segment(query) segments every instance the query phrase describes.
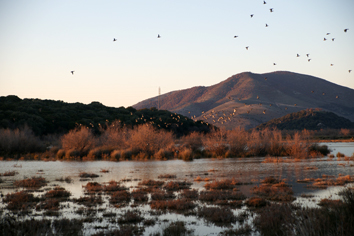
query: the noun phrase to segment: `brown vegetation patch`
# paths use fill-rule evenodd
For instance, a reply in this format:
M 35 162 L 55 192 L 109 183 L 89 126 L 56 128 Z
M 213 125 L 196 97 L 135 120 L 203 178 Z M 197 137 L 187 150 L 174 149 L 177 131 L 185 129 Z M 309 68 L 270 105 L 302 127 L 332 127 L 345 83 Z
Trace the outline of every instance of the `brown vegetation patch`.
M 258 208 L 265 207 L 267 205 L 267 201 L 265 199 L 257 197 L 254 197 L 247 199 L 248 200 L 244 203 L 249 207 Z
M 225 200 L 242 200 L 246 199 L 245 194 L 244 196 L 241 192 L 229 191 L 214 190 L 212 191 L 201 191 L 199 194 L 199 200 L 202 201 L 211 202 Z
M 15 171 L 6 171 L 8 172 L 4 172 L 2 175 L 0 172 L 0 176 L 14 176 L 19 173 Z
M 95 206 L 103 204 L 103 200 L 101 196 L 97 196 L 91 195 L 92 196 L 87 196 L 74 199 L 73 198 L 73 202 L 84 205 L 87 207 L 95 207 Z
M 88 183 L 84 186 L 82 187 L 89 193 L 94 193 L 103 191 L 104 187 L 100 184 L 96 182 L 90 182 Z
M 270 185 L 280 183 L 280 180 L 277 179 L 272 176 L 268 176 L 270 177 L 267 177 L 263 180 L 261 180 L 261 183 L 266 184 L 272 184 Z
M 162 174 L 157 177 L 159 178 L 167 178 L 165 179 L 177 178 L 177 176 L 176 175 L 166 174 Z
M 343 201 L 341 200 L 335 200 L 324 198 L 326 199 L 321 199 L 319 203 L 318 204 L 319 206 L 326 207 L 335 208 L 340 206 L 343 205 Z
M 199 190 L 191 189 L 193 190 L 185 189 L 181 192 L 181 197 L 185 198 L 186 199 L 194 200 L 198 199 L 199 194 L 198 191 Z
M 268 200 L 275 201 L 291 201 L 295 200 L 295 197 L 293 197 L 293 193 L 292 189 L 288 185 L 283 182 L 280 183 L 272 185 L 264 185 L 256 186 L 251 189 L 252 193 L 253 193 Z
M 64 188 L 60 187 L 56 186 L 58 187 L 56 187 L 52 190 L 48 191 L 44 196 L 47 198 L 67 198 L 71 196 L 71 193 L 70 192 L 65 190 Z
M 203 181 L 206 182 L 210 181 L 210 178 L 206 177 L 207 178 L 203 178 L 199 176 L 197 176 L 194 180 L 194 181 L 199 182 Z
M 129 192 L 125 190 L 121 190 L 123 191 L 117 191 L 112 193 L 109 202 L 112 204 L 122 203 L 126 203 L 130 202 L 131 198 L 131 196 Z
M 121 186 L 120 183 L 113 180 L 109 182 L 108 183 L 108 184 L 103 186 L 104 191 L 109 193 L 119 191 L 126 190 L 128 189 L 124 186 Z
M 139 181 L 138 185 L 142 185 L 152 187 L 157 187 L 155 188 L 162 186 L 164 183 L 164 181 L 147 180 L 144 180 L 140 182 Z
M 151 199 L 154 200 L 162 200 L 173 199 L 175 198 L 175 194 L 172 192 L 167 192 L 160 190 L 156 191 L 151 194 Z
M 178 222 L 173 222 L 169 224 L 170 225 L 163 229 L 163 231 L 162 235 L 165 236 L 184 236 L 193 235 L 194 230 L 188 230 L 185 225 L 185 223 L 181 221 L 176 221 Z
M 214 223 L 218 225 L 230 225 L 231 223 L 235 223 L 237 219 L 236 218 L 232 211 L 228 208 L 212 207 L 201 207 L 199 208 L 198 209 L 197 216 L 205 219 L 210 222 Z
M 60 201 L 57 199 L 46 199 L 46 200 L 41 202 L 36 206 L 36 210 L 38 211 L 42 210 L 57 211 L 59 210 L 59 205 Z
M 7 203 L 7 209 L 14 211 L 20 211 L 29 210 L 34 207 L 36 203 L 40 201 L 40 199 L 33 196 L 33 194 L 28 193 L 24 191 L 20 191 L 20 192 L 6 194 L 2 201 L 5 203 Z
M 148 201 L 148 197 L 146 191 L 145 191 L 141 189 L 136 189 L 131 192 L 131 195 L 134 200 L 134 202 L 146 202 Z
M 234 179 L 230 180 L 231 179 L 224 179 L 226 180 L 222 180 L 218 181 L 216 180 L 205 184 L 204 187 L 207 189 L 219 190 L 224 189 L 234 189 L 238 183 L 239 182 Z
M 140 212 L 136 211 L 131 211 L 129 210 L 125 212 L 124 215 L 117 220 L 119 224 L 133 224 L 140 223 L 144 218 L 142 217 Z
M 192 184 L 191 182 L 183 181 L 171 181 L 167 183 L 164 187 L 165 190 L 170 191 L 177 191 L 183 189 L 189 189 Z
M 69 183 L 73 182 L 72 178 L 70 177 L 62 177 L 58 179 L 55 179 L 56 181 Z
M 47 185 L 45 178 L 39 177 L 32 177 L 27 179 L 15 181 L 14 184 L 17 187 L 34 188 L 39 188 Z
M 188 200 L 184 199 L 179 199 L 175 200 L 171 200 L 157 201 L 153 201 L 150 203 L 150 207 L 153 209 L 162 210 L 166 210 L 181 211 L 190 210 L 194 209 L 196 205 L 192 202 Z

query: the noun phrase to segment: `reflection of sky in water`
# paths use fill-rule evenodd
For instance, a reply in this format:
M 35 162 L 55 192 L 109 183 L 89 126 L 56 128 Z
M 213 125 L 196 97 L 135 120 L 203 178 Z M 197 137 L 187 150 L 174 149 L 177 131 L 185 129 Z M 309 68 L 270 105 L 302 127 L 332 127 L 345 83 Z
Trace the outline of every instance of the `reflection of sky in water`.
M 296 162 L 270 163 L 261 163 L 265 158 L 260 158 L 224 159 L 220 160 L 206 159 L 200 159 L 189 162 L 185 162 L 180 160 L 164 161 L 155 161 L 137 162 L 133 161 L 125 162 L 108 162 L 104 161 L 88 162 L 65 162 L 21 161 L 17 162 L 11 161 L 2 161 L 0 167 L 0 174 L 9 171 L 17 171 L 19 174 L 7 177 L 0 177 L 4 182 L 0 184 L 0 192 L 4 194 L 19 190 L 9 188 L 14 180 L 20 180 L 26 177 L 41 176 L 45 178 L 49 183 L 44 189 L 52 188 L 55 185 L 60 185 L 72 193 L 72 198 L 77 198 L 83 195 L 83 190 L 82 185 L 86 185 L 90 181 L 94 181 L 102 183 L 112 180 L 132 179 L 132 181 L 122 183 L 126 186 L 136 186 L 139 181 L 146 179 L 157 179 L 160 174 L 171 174 L 176 175 L 178 181 L 184 180 L 191 181 L 193 183 L 192 188 L 203 189 L 205 182 L 195 182 L 192 181 L 198 176 L 204 178 L 209 177 L 211 180 L 227 178 L 234 178 L 242 182 L 253 182 L 253 185 L 241 185 L 237 188 L 249 197 L 249 191 L 255 184 L 258 185 L 261 179 L 270 176 L 274 176 L 285 180 L 291 185 L 297 200 L 293 203 L 298 203 L 305 206 L 316 207 L 319 200 L 323 198 L 338 199 L 337 194 L 343 187 L 331 187 L 325 190 L 312 189 L 306 188 L 306 183 L 297 183 L 296 181 L 300 179 L 311 178 L 319 178 L 323 175 L 331 175 L 336 177 L 340 174 L 345 175 L 353 175 L 353 161 L 348 162 L 343 160 L 339 161 L 335 158 L 331 159 L 326 157 L 325 158 Z M 192 223 L 187 228 L 193 228 L 197 234 L 216 233 L 220 232 L 221 228 L 216 226 L 207 225 L 193 216 L 186 217 L 178 214 L 167 214 L 158 217 L 159 220 L 168 219 L 173 221 L 180 220 Z M 333 154 L 340 152 L 350 156 L 354 149 L 354 143 L 329 143 L 329 147 L 333 150 Z M 88 181 L 80 181 L 79 172 L 85 172 L 98 174 L 101 176 Z M 99 208 L 106 208 L 110 211 L 114 211 L 120 214 L 121 210 L 110 207 L 105 197 L 106 203 Z M 58 182 L 54 179 L 69 177 L 73 178 L 73 183 Z M 67 218 L 73 217 L 72 208 L 62 210 Z M 146 232 L 155 232 L 162 225 L 158 224 L 148 228 Z M 304 193 L 314 195 L 314 198 L 303 198 L 299 196 Z M 146 212 L 150 210 L 147 205 L 137 208 Z M 109 173 L 99 173 L 103 169 L 109 170 Z M 69 203 L 77 208 L 82 207 L 75 204 Z M 306 169 L 306 167 L 315 167 L 318 169 Z M 14 167 L 14 163 L 22 167 Z M 161 179 L 165 181 L 171 181 L 168 179 Z M 43 173 L 38 171 L 43 169 Z M 344 164 L 345 166 L 337 165 Z M 123 209 L 129 209 L 129 207 Z

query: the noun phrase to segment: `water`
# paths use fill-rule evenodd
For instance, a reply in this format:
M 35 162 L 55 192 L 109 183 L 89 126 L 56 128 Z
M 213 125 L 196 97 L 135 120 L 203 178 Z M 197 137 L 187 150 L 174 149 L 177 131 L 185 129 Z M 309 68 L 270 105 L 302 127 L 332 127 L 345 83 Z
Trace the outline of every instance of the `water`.
M 103 183 L 113 180 L 131 179 L 131 181 L 123 183 L 128 187 L 135 187 L 141 180 L 152 179 L 157 179 L 160 174 L 172 174 L 177 176 L 177 180 L 185 180 L 194 183 L 191 187 L 199 190 L 204 189 L 205 182 L 198 182 L 192 181 L 198 176 L 215 180 L 235 178 L 239 181 L 252 184 L 239 186 L 240 191 L 250 197 L 250 189 L 254 186 L 259 184 L 262 179 L 269 176 L 274 176 L 281 179 L 285 179 L 287 183 L 291 184 L 296 198 L 296 203 L 316 207 L 316 201 L 322 198 L 329 197 L 336 198 L 336 193 L 344 187 L 331 187 L 325 190 L 317 190 L 306 188 L 306 184 L 298 183 L 297 180 L 308 178 L 319 178 L 323 175 L 337 176 L 342 175 L 354 175 L 353 161 L 347 161 L 343 159 L 323 157 L 322 158 L 297 162 L 262 163 L 265 158 L 205 159 L 199 159 L 188 163 L 180 160 L 160 161 L 150 161 L 108 162 L 104 161 L 88 162 L 63 162 L 57 161 L 53 162 L 33 161 L 6 161 L 0 162 L 0 174 L 9 171 L 15 171 L 19 173 L 15 176 L 1 177 L 3 181 L 0 185 L 2 195 L 19 190 L 11 188 L 13 181 L 35 176 L 43 176 L 49 183 L 44 189 L 51 188 L 55 185 L 60 185 L 72 193 L 71 198 L 77 198 L 84 195 L 82 186 L 91 181 Z M 171 221 L 181 220 L 189 223 L 188 228 L 196 229 L 195 234 L 201 234 L 206 235 L 220 232 L 223 228 L 211 224 L 207 224 L 194 216 L 186 216 L 172 213 L 162 215 L 157 217 L 160 223 L 146 229 L 145 236 L 167 223 L 160 222 L 165 219 Z M 354 143 L 326 143 L 335 155 L 338 151 L 350 157 L 354 151 Z M 80 181 L 79 172 L 85 172 L 99 174 L 99 177 L 92 180 Z M 151 217 L 147 213 L 150 209 L 149 205 L 142 205 L 134 208 L 146 213 L 147 218 Z M 107 210 L 121 213 L 121 209 L 113 209 L 106 200 L 102 207 Z M 73 209 L 60 210 L 65 217 L 74 217 Z M 73 183 L 60 182 L 55 180 L 62 177 L 69 177 L 73 178 Z M 303 193 L 316 195 L 315 200 L 299 197 Z M 88 226 L 85 234 L 89 235 L 96 230 Z M 72 203 L 68 203 L 71 208 L 79 207 Z M 102 169 L 110 171 L 107 173 L 100 173 Z M 108 224 L 105 220 L 97 225 Z M 235 214 L 241 213 L 238 209 Z M 123 209 L 131 209 L 129 206 Z M 0 207 L 4 208 L 4 203 Z M 38 195 L 43 194 L 39 191 Z

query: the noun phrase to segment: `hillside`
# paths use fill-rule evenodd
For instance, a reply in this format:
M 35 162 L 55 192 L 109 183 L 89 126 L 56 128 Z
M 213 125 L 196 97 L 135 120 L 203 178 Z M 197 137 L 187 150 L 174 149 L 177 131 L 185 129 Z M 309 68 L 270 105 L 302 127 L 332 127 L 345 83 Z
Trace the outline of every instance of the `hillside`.
M 316 77 L 290 72 L 279 71 L 270 73 L 258 74 L 247 72 L 234 75 L 224 81 L 208 87 L 195 87 L 188 89 L 171 92 L 160 96 L 160 108 L 181 114 L 197 120 L 202 120 L 220 127 L 231 129 L 235 127 L 240 126 L 247 128 L 252 128 L 270 120 L 284 116 L 288 114 L 306 109 L 315 108 L 321 108 L 322 110 L 332 112 L 349 120 L 354 121 L 354 90 L 349 88 L 338 85 Z M 154 97 L 135 104 L 133 107 L 137 109 L 157 107 L 158 97 Z
M 186 117 L 163 110 L 158 110 L 155 108 L 137 110 L 131 107 L 126 108 L 122 107 L 117 108 L 105 106 L 98 102 L 93 102 L 87 105 L 80 103 L 67 103 L 60 101 L 33 99 L 21 99 L 14 95 L 0 98 L 0 128 L 18 128 L 27 125 L 33 130 L 36 135 L 57 134 L 65 133 L 74 128 L 80 125 L 88 126 L 97 132 L 108 123 L 109 124 L 116 120 L 120 120 L 121 124 L 132 128 L 137 125 L 149 123 L 159 129 L 164 129 L 172 132 L 178 136 L 184 135 L 193 131 L 208 132 L 212 126 L 204 123 L 200 121 L 196 122 Z
M 307 109 L 299 112 L 292 113 L 277 119 L 273 119 L 256 127 L 256 129 L 275 128 L 282 130 L 301 130 L 305 129 L 309 130 L 332 129 L 343 129 L 341 128 L 350 129 L 354 129 L 354 123 L 347 119 L 339 116 L 331 112 L 322 111 L 318 109 Z

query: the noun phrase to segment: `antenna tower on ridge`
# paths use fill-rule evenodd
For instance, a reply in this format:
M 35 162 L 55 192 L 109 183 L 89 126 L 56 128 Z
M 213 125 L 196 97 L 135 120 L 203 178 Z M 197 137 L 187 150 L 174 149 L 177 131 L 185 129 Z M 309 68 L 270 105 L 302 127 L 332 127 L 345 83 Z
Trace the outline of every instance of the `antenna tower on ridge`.
M 159 99 L 160 101 L 161 90 L 159 86 L 158 91 L 158 111 L 160 108 L 160 104 Z

